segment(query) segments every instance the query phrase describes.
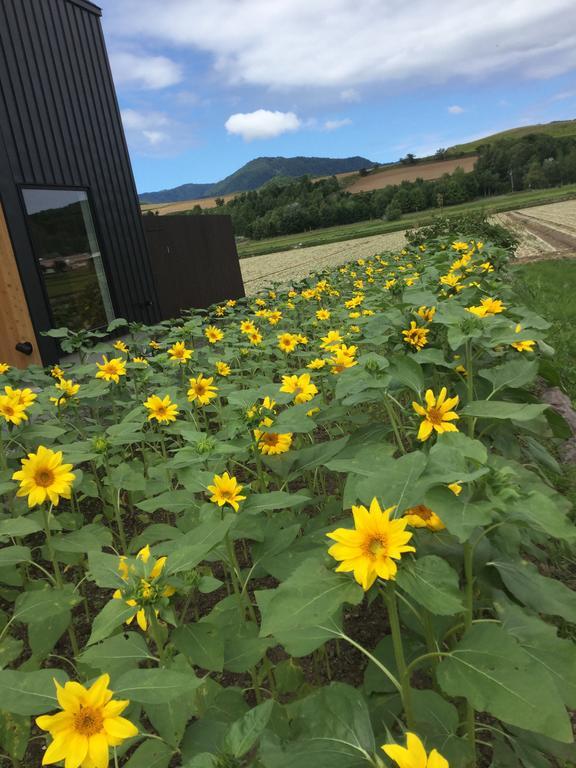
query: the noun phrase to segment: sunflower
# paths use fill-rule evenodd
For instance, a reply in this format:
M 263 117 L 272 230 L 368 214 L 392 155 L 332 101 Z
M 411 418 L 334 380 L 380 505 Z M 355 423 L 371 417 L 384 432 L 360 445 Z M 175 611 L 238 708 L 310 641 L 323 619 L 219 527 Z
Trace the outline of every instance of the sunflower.
M 305 373 L 301 375 L 286 375 L 282 377 L 282 385 L 280 389 L 281 392 L 289 393 L 294 395 L 294 403 L 299 404 L 310 401 L 318 392 L 317 388 L 311 381 L 310 374 Z
M 60 496 L 67 499 L 71 498 L 71 490 L 75 475 L 71 472 L 73 465 L 63 463 L 63 456 L 61 451 L 55 452 L 43 446 L 39 446 L 36 453 L 29 453 L 27 458 L 21 460 L 22 468 L 12 474 L 12 479 L 20 482 L 20 487 L 17 492 L 18 497 L 28 496 L 28 506 L 33 507 L 41 504 L 48 500 L 55 506 L 59 505 Z
M 436 312 L 436 307 L 432 307 L 420 306 L 416 312 L 417 315 L 423 320 L 428 323 L 432 322 Z
M 214 377 L 204 377 L 203 374 L 199 374 L 198 377 L 189 379 L 190 387 L 187 392 L 188 400 L 202 406 L 209 404 L 211 399 L 217 397 L 217 387 L 213 385 Z
M 178 414 L 178 405 L 172 402 L 169 394 L 162 398 L 157 395 L 152 395 L 144 402 L 144 406 L 149 410 L 148 419 L 149 421 L 154 419 L 162 424 L 167 424 L 176 421 Z
M 124 353 L 128 353 L 128 346 L 122 340 L 118 340 L 113 344 L 113 348 Z
M 277 325 L 282 318 L 282 312 L 279 310 L 276 310 L 268 312 L 267 319 L 270 325 Z
M 156 340 L 150 340 L 148 344 L 149 347 L 154 350 L 158 350 L 162 347 L 161 346 Z
M 17 426 L 23 421 L 28 419 L 25 406 L 17 401 L 12 397 L 5 395 L 0 395 L 0 416 L 2 416 L 6 422 L 11 423 Z
M 0 375 L 7 373 L 10 369 L 11 367 L 9 364 L 5 363 L 0 363 Z
M 62 392 L 64 396 L 71 398 L 77 394 L 80 388 L 80 384 L 75 383 L 71 380 L 67 380 L 62 378 L 55 384 L 56 388 Z
M 219 375 L 225 377 L 229 376 L 231 374 L 231 370 L 230 366 L 226 363 L 222 361 L 217 361 L 215 365 L 216 370 Z
M 254 321 L 248 320 L 243 320 L 240 324 L 240 329 L 242 333 L 247 335 L 256 332 L 256 327 L 253 322 Z
M 418 350 L 422 349 L 427 343 L 427 337 L 430 329 L 419 327 L 415 321 L 411 321 L 410 328 L 402 331 L 404 337 L 404 341 Z
M 284 333 L 278 335 L 278 345 L 279 349 L 285 353 L 289 353 L 293 351 L 296 347 L 298 343 L 298 336 L 294 334 L 290 333 Z
M 292 433 L 278 433 L 265 431 L 258 429 L 254 429 L 253 433 L 260 452 L 265 455 L 275 455 L 287 452 L 291 446 L 293 437 Z M 269 428 L 273 424 L 272 419 L 266 417 L 259 425 Z
M 463 489 L 461 484 L 457 482 L 456 482 L 449 484 L 447 487 L 451 490 L 454 495 L 459 496 Z
M 192 356 L 192 350 L 187 348 L 184 342 L 176 342 L 173 346 L 168 349 L 168 353 L 170 361 L 176 362 L 181 364 L 185 364 Z
M 238 483 L 236 478 L 230 476 L 226 471 L 222 476 L 214 475 L 213 481 L 213 485 L 207 486 L 207 490 L 212 494 L 210 501 L 216 503 L 220 508 L 226 504 L 230 504 L 236 513 L 239 511 L 239 502 L 245 500 L 245 496 L 240 495 L 243 488 L 243 486 Z
M 327 552 L 335 559 L 341 561 L 335 571 L 353 572 L 355 580 L 367 591 L 374 583 L 377 577 L 387 580 L 394 579 L 397 571 L 396 560 L 400 560 L 403 553 L 415 551 L 414 547 L 407 545 L 413 534 L 406 531 L 407 521 L 403 518 L 390 520 L 390 514 L 394 511 L 395 506 L 382 510 L 376 498 L 371 501 L 369 510 L 364 506 L 353 506 L 352 511 L 355 526 L 354 530 L 340 528 L 326 535 L 336 542 Z
M 101 378 L 107 381 L 114 381 L 115 383 L 119 383 L 120 377 L 126 375 L 126 364 L 124 360 L 120 358 L 113 358 L 109 360 L 104 354 L 102 358 L 102 363 L 96 363 L 99 370 L 96 374 L 96 378 Z
M 468 307 L 467 311 L 481 318 L 495 315 L 501 313 L 506 309 L 501 300 L 489 298 L 481 299 L 480 305 Z
M 263 339 L 262 335 L 258 329 L 253 330 L 255 331 L 248 333 L 248 337 L 251 344 L 257 346 L 261 344 Z
M 135 609 L 125 622 L 129 625 L 135 620 L 142 631 L 147 632 L 150 618 L 157 617 L 163 604 L 167 605 L 168 599 L 177 592 L 174 587 L 167 583 L 163 577 L 164 570 L 167 560 L 166 556 L 150 560 L 151 556 L 150 546 L 148 544 L 137 553 L 135 560 L 130 561 L 124 556 L 120 557 L 118 570 L 126 586 L 116 590 L 113 594 L 113 599 L 123 600 L 131 608 Z
M 326 336 L 321 337 L 321 348 L 330 350 L 334 347 L 342 344 L 344 340 L 341 335 L 339 331 L 335 330 L 329 330 Z
M 397 764 L 398 768 L 449 768 L 449 764 L 447 760 L 434 749 L 427 755 L 426 751 L 419 737 L 412 733 L 406 732 L 407 744 L 405 748 L 395 744 L 388 744 L 381 747 L 387 756 Z
M 109 761 L 109 748 L 118 746 L 126 739 L 133 738 L 139 732 L 132 722 L 120 716 L 130 703 L 128 700 L 113 700 L 113 692 L 109 690 L 110 677 L 106 673 L 97 679 L 89 689 L 76 682 L 67 682 L 63 687 L 55 680 L 58 703 L 63 710 L 55 715 L 43 715 L 36 718 L 36 723 L 41 729 L 49 732 L 53 740 L 44 754 L 42 765 L 47 765 L 63 761 L 68 768 L 107 768 Z
M 322 308 L 316 311 L 316 317 L 317 319 L 322 321 L 329 320 L 331 316 L 331 312 L 324 308 Z
M 10 386 L 5 386 L 4 390 L 6 395 L 11 398 L 17 403 L 27 408 L 31 406 L 37 398 L 38 395 L 29 388 L 19 389 L 13 388 Z
M 315 358 L 308 363 L 306 367 L 314 370 L 318 370 L 324 368 L 328 362 L 326 360 L 319 358 Z
M 224 335 L 223 331 L 216 327 L 217 326 L 210 325 L 204 330 L 204 334 L 210 344 L 214 344 L 223 339 Z
M 420 504 L 406 510 L 403 517 L 410 526 L 418 528 L 427 528 L 433 531 L 445 530 L 445 525 L 436 513 L 428 507 L 422 504 Z
M 131 362 L 137 364 L 141 364 L 147 366 L 149 365 L 148 360 L 143 357 L 140 356 L 136 356 L 132 358 Z
M 333 355 L 327 360 L 332 366 L 331 371 L 335 374 L 341 374 L 343 371 L 356 365 L 355 356 L 357 348 L 354 346 L 347 346 L 343 344 L 332 348 Z
M 434 430 L 439 434 L 449 431 L 458 431 L 457 427 L 451 422 L 460 418 L 452 409 L 458 405 L 459 401 L 459 396 L 446 399 L 447 390 L 444 386 L 437 397 L 430 388 L 425 393 L 426 408 L 415 402 L 412 403 L 413 408 L 419 415 L 424 417 L 418 432 L 418 439 L 424 441 L 428 439 Z

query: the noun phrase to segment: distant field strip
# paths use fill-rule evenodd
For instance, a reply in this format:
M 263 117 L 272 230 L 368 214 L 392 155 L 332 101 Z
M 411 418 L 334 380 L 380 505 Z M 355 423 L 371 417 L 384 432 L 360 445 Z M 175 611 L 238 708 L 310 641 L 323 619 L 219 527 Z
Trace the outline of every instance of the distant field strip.
M 314 272 L 360 258 L 370 257 L 382 251 L 400 249 L 405 245 L 404 231 L 368 237 L 330 244 L 310 247 L 303 249 L 294 249 L 240 260 L 240 264 L 247 295 L 256 293 L 273 282 L 286 283 L 301 279 Z
M 369 257 L 386 250 L 400 250 L 405 244 L 404 230 L 395 232 L 303 248 L 298 248 L 242 259 L 240 263 L 247 295 L 252 295 L 274 283 L 286 283 L 304 278 L 310 273 L 358 259 Z M 531 207 L 528 215 L 521 210 L 494 215 L 493 220 L 514 229 L 520 240 L 516 258 L 533 260 L 576 254 L 576 250 L 570 248 L 570 234 L 576 240 L 576 199 L 560 203 Z M 535 223 L 531 228 L 529 216 Z M 544 226 L 538 227 L 538 221 Z

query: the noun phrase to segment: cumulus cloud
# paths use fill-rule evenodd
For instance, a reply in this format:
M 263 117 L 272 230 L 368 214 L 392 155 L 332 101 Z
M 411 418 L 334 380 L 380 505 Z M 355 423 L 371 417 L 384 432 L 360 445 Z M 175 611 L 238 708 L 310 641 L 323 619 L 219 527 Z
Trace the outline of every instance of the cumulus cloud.
M 324 130 L 329 131 L 333 131 L 338 129 L 352 124 L 352 120 L 348 118 L 336 120 L 326 120 L 323 126 Z
M 447 111 L 451 114 L 457 115 L 462 113 L 465 111 L 464 108 L 458 105 L 451 105 L 453 106 L 449 106 Z
M 104 3 L 107 28 L 112 37 L 155 40 L 165 44 L 190 47 L 211 54 L 214 68 L 226 81 L 278 88 L 329 87 L 346 94 L 362 84 L 395 82 L 439 83 L 456 77 L 474 79 L 514 70 L 528 77 L 547 77 L 570 71 L 576 64 L 576 26 L 566 21 L 574 18 L 574 0 L 549 0 L 545 3 L 522 0 L 504 4 L 499 0 L 463 4 L 460 0 L 444 0 L 440 7 L 435 0 L 412 0 L 411 4 L 388 0 L 359 3 L 355 0 L 276 0 L 267 3 L 257 0 L 164 0 L 159 14 L 157 0 L 99 0 Z
M 121 115 L 128 142 L 132 150 L 140 154 L 160 156 L 172 156 L 189 146 L 194 142 L 189 126 L 180 123 L 164 113 L 155 111 L 142 111 L 129 108 L 121 110 Z
M 352 103 L 359 102 L 361 99 L 360 93 L 356 89 L 352 88 L 348 88 L 341 91 L 340 96 L 341 100 L 345 102 Z
M 260 109 L 250 113 L 238 113 L 231 115 L 225 123 L 225 127 L 228 133 L 241 136 L 246 141 L 251 141 L 257 139 L 267 139 L 276 137 L 284 133 L 298 130 L 302 125 L 301 121 L 295 113 L 291 112 L 272 111 Z
M 154 90 L 168 87 L 182 81 L 182 72 L 180 67 L 173 61 L 163 56 L 142 56 L 127 52 L 118 52 L 111 53 L 110 59 L 115 82 L 120 87 L 124 86 Z

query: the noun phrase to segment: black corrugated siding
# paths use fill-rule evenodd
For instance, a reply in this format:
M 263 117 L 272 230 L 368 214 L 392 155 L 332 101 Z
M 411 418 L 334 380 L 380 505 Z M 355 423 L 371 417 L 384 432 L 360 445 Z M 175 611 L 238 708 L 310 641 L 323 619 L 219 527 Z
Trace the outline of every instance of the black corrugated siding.
M 0 156 L 0 191 L 32 316 L 37 332 L 51 327 L 39 280 L 19 191 L 19 185 L 88 188 L 116 315 L 133 320 L 153 323 L 158 317 L 158 308 L 133 176 L 108 60 L 97 7 L 79 0 L 0 0 Z M 54 356 L 51 343 L 45 340 L 43 352 L 46 358 Z

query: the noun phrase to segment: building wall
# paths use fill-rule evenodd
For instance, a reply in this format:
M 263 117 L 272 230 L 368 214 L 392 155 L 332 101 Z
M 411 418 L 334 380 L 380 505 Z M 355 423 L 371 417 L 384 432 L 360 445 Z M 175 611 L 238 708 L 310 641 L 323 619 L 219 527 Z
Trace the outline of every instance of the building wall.
M 30 241 L 19 185 L 88 188 L 116 316 L 153 323 L 158 317 L 158 308 L 136 191 L 97 8 L 84 0 L 0 0 L 0 195 L 33 321 L 37 332 L 50 328 L 51 324 Z M 55 356 L 52 342 L 47 339 L 41 342 L 45 359 Z

